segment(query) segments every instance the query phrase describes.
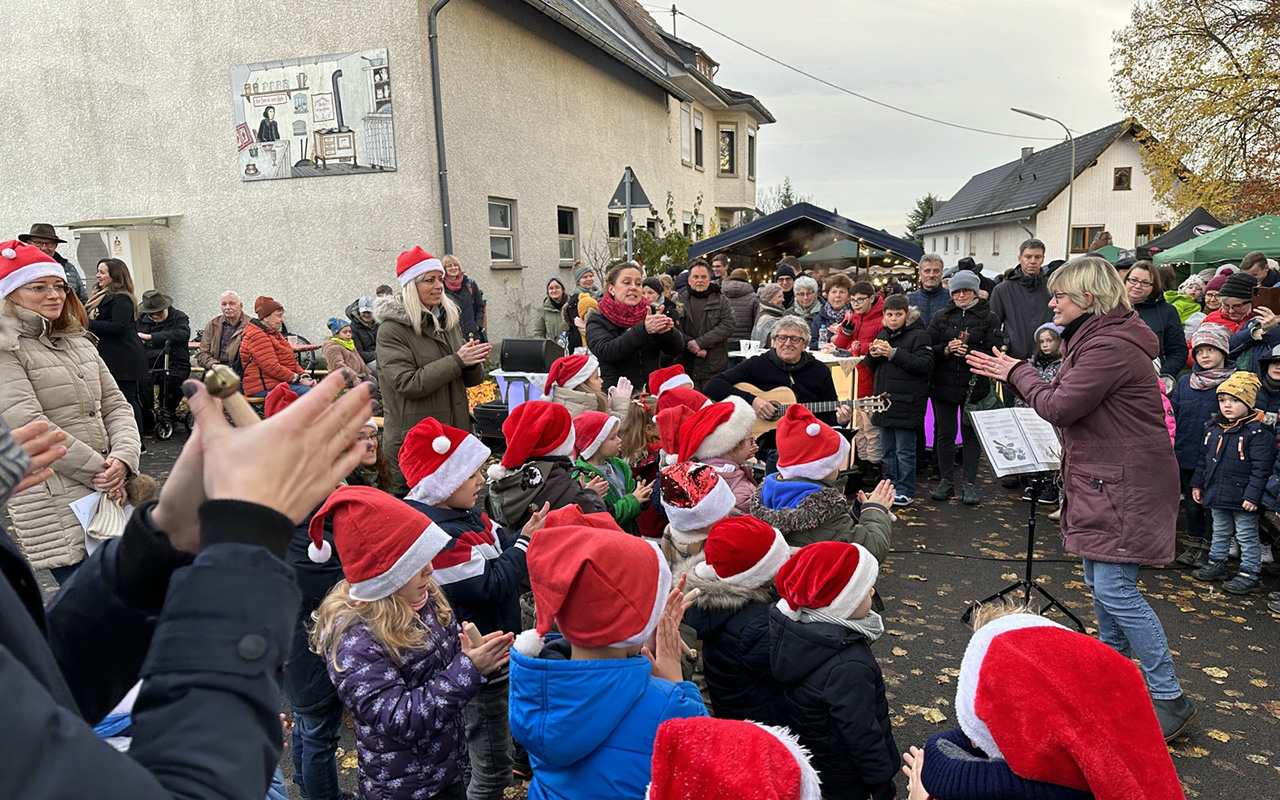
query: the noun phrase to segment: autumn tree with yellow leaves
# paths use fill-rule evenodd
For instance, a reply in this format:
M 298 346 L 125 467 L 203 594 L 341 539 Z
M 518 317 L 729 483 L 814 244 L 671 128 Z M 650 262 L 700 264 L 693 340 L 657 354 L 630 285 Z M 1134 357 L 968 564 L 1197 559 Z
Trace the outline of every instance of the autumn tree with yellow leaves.
M 1147 170 L 1157 194 L 1169 197 L 1175 211 L 1186 213 L 1199 204 L 1221 218 L 1248 218 L 1264 213 L 1280 213 L 1280 3 L 1275 0 L 1140 0 L 1133 10 L 1129 25 L 1114 34 L 1112 87 L 1121 110 L 1147 130 L 1138 137 L 1148 148 Z

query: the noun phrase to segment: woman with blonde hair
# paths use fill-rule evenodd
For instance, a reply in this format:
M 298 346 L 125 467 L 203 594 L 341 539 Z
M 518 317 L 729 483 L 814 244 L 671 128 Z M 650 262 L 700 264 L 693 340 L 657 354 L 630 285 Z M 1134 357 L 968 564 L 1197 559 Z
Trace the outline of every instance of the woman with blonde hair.
M 13 241 L 0 243 L 0 295 L 4 300 L 0 320 L 0 410 L 11 429 L 41 420 L 65 432 L 66 455 L 52 465 L 52 475 L 46 482 L 14 496 L 6 506 L 22 549 L 34 569 L 50 569 L 59 584 L 68 578 L 87 556 L 86 533 L 68 504 L 95 491 L 103 492 L 107 500 L 124 504 L 126 478 L 139 468 L 140 438 L 133 411 L 90 338 L 86 336 L 87 315 L 74 292 L 69 291 L 62 266 L 33 246 Z
M 374 317 L 379 324 L 376 345 L 384 414 L 384 443 L 396 477 L 392 493 L 402 497 L 409 491 L 398 465 L 398 451 L 408 431 L 428 415 L 447 425 L 471 432 L 472 428 L 466 388 L 484 382 L 484 364 L 491 350 L 490 344 L 463 337 L 458 306 L 445 292 L 445 270 L 440 260 L 415 247 L 401 254 L 396 264 L 401 293 L 375 300 Z
M 98 352 L 125 398 L 133 408 L 138 429 L 142 430 L 141 406 L 151 399 L 138 397 L 138 385 L 148 377 L 145 349 L 137 333 L 138 305 L 130 272 L 124 261 L 114 258 L 106 258 L 97 263 L 96 284 L 84 306 L 88 321 L 87 329 L 97 338 Z
M 1040 416 L 1060 429 L 1063 441 L 1061 526 L 1066 549 L 1082 558 L 1085 581 L 1092 591 L 1100 639 L 1119 652 L 1139 659 L 1166 742 L 1181 735 L 1196 719 L 1196 707 L 1183 693 L 1161 623 L 1137 587 L 1139 566 L 1170 563 L 1174 559 L 1180 479 L 1166 423 L 1159 383 L 1151 381 L 1151 362 L 1161 348 L 1156 336 L 1132 308 L 1124 285 L 1111 264 L 1100 257 L 1081 257 L 1055 271 L 1048 282 L 1055 324 L 1062 326 L 1064 357 L 1054 382 L 1046 382 L 1029 363 L 1015 360 L 993 347 L 988 355 L 973 349 L 966 358 L 974 374 L 1008 382 Z

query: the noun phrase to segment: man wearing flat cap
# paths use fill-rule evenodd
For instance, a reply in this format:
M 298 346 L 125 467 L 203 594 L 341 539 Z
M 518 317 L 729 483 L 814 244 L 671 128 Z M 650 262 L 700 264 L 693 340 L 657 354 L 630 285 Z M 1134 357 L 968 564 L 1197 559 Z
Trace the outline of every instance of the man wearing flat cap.
M 148 290 L 143 295 L 138 307 L 137 335 L 143 342 L 151 374 L 140 389 L 144 430 L 153 427 L 152 381 L 161 381 L 159 370 L 163 370 L 165 355 L 168 354 L 168 380 L 161 386 L 163 406 L 171 412 L 175 412 L 182 398 L 181 385 L 190 375 L 191 369 L 188 342 L 191 336 L 190 323 L 188 315 L 174 307 L 169 296 L 156 290 Z
M 88 298 L 88 292 L 83 279 L 77 267 L 57 252 L 58 245 L 66 242 L 57 236 L 54 226 L 48 223 L 34 223 L 27 234 L 18 234 L 18 240 L 36 247 L 55 260 L 63 267 L 68 285 L 74 290 L 83 304 Z

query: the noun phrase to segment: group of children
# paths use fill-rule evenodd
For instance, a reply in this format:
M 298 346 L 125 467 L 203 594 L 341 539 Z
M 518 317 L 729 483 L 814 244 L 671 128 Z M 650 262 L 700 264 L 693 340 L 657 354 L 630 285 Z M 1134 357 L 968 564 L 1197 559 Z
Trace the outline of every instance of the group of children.
M 309 561 L 339 561 L 343 577 L 320 602 L 308 626 L 312 646 L 356 725 L 360 791 L 367 798 L 500 798 L 511 780 L 515 747 L 526 753 L 532 768 L 529 798 L 893 798 L 899 761 L 881 672 L 870 647 L 885 632 L 874 585 L 891 538 L 893 486 L 885 481 L 852 512 L 834 483 L 850 443 L 799 405 L 790 406 L 777 428 L 778 470 L 757 486 L 744 464 L 753 452 L 750 409 L 738 400 L 711 404 L 673 370 L 650 377 L 657 398 L 583 408 L 575 416 L 552 399 L 518 405 L 504 425 L 508 451 L 484 473 L 491 451 L 473 435 L 426 418 L 407 434 L 398 459 L 411 491 L 404 502 L 371 486 L 341 485 L 316 512 L 305 529 Z M 1093 792 L 1135 774 L 1163 788 L 1173 767 L 1167 755 L 1116 776 L 1085 761 L 1091 754 L 1056 743 L 1025 749 L 1019 719 L 995 732 L 998 709 L 979 707 L 958 732 L 904 755 L 914 796 L 963 797 L 964 781 L 990 781 L 995 773 L 1037 789 L 1044 782 Z M 571 391 L 593 379 L 594 365 L 586 358 L 554 369 Z M 1147 698 L 1134 666 L 1101 646 L 1084 660 L 1118 659 L 1132 697 Z M 1131 703 L 1141 733 L 1159 732 L 1150 705 Z M 536 623 L 521 635 L 521 593 L 532 590 Z M 688 680 L 697 648 L 713 720 L 699 688 Z M 646 511 L 660 516 L 659 534 L 646 536 L 637 523 Z M 1027 665 L 1011 660 L 983 673 L 1022 676 Z M 655 469 L 656 481 L 636 481 L 631 467 Z M 1040 618 L 1021 613 L 1022 625 L 1039 632 Z M 1028 753 L 1025 769 L 1008 756 L 1017 747 Z M 1048 649 L 1024 647 L 1033 661 Z M 636 451 L 624 458 L 627 435 Z

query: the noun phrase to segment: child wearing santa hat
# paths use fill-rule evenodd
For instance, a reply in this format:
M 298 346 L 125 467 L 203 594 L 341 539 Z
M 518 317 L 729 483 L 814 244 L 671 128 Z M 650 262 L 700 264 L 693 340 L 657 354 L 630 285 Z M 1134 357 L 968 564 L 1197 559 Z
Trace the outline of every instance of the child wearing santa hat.
M 788 722 L 781 684 L 773 677 L 770 666 L 769 610 L 778 599 L 774 586 L 775 575 L 790 556 L 790 549 L 779 531 L 754 517 L 736 516 L 712 524 L 703 549 L 704 560 L 688 572 L 687 588 L 700 590 L 684 620 L 695 632 L 704 661 L 704 674 L 715 717 L 751 721 L 784 727 Z
M 656 418 L 657 401 L 654 396 L 641 393 L 632 399 L 626 416 L 619 427 L 621 443 L 620 456 L 630 467 L 633 477 L 638 481 L 647 481 L 656 493 L 658 470 L 662 466 L 661 437 Z M 639 535 L 655 539 L 661 538 L 667 522 L 652 493 L 650 501 L 642 510 L 636 522 Z
M 543 389 L 544 398 L 566 407 L 572 417 L 576 417 L 583 412 L 589 410 L 611 414 L 620 421 L 625 417 L 633 390 L 630 381 L 623 379 L 605 393 L 599 371 L 599 362 L 594 356 L 587 354 L 582 355 L 574 354 L 556 359 L 550 367 Z
M 863 545 L 879 561 L 888 556 L 892 520 L 889 510 L 895 490 L 889 481 L 881 481 L 869 496 L 859 491 L 860 515 L 856 521 L 837 483 L 838 471 L 848 462 L 849 441 L 801 405 L 791 405 L 777 427 L 778 472 L 767 476 L 752 498 L 750 513 L 782 531 L 791 547 L 799 547 L 819 541 L 836 541 Z
M 541 528 L 548 509 L 544 505 L 521 529 L 510 531 L 497 530 L 478 505 L 478 496 L 486 481 L 481 468 L 492 451 L 469 433 L 427 417 L 408 432 L 399 454 L 400 467 L 411 488 L 404 502 L 423 513 L 452 539 L 432 561 L 434 580 L 459 619 L 474 624 L 482 635 L 521 628 L 519 597 L 527 578 L 526 551 L 532 536 Z M 499 797 L 511 781 L 513 764 L 508 723 L 508 682 L 505 669 L 494 673 L 464 710 L 464 723 L 472 765 L 468 793 L 476 797 Z
M 778 572 L 774 583 L 781 598 L 770 611 L 772 673 L 783 684 L 792 729 L 811 754 L 826 797 L 890 800 L 895 797 L 894 779 L 900 757 L 892 733 L 884 680 L 870 646 L 885 632 L 882 619 L 872 608 L 872 596 L 878 572 L 877 560 L 861 545 L 838 542 L 820 542 L 802 547 Z
M 735 499 L 728 485 L 712 466 L 686 461 L 664 467 L 659 474 L 661 501 L 668 520 L 668 527 L 663 536 L 662 549 L 673 572 L 679 575 L 687 572 L 702 559 L 703 545 L 713 524 L 729 516 L 733 511 Z
M 757 487 L 754 476 L 746 464 L 758 450 L 752 431 L 757 419 L 754 409 L 739 397 L 731 396 L 725 401 L 708 405 L 693 413 L 691 417 L 681 424 L 678 443 L 678 461 L 696 461 L 713 467 L 727 483 L 735 498 L 734 515 L 749 514 L 751 498 Z
M 939 800 L 990 797 L 1119 800 L 1142 797 L 1146 800 L 1184 800 L 1183 792 L 1142 675 L 1133 662 L 1102 642 L 1017 607 L 991 606 L 974 615 L 975 632 L 963 655 L 955 705 L 960 727 L 930 736 L 923 751 L 913 746 L 903 757 L 912 799 L 930 797 Z
M 515 408 L 501 426 L 508 446 L 500 462 L 489 467 L 488 513 L 505 530 L 517 530 L 526 523 L 535 509 L 548 505 L 553 510 L 576 504 L 589 513 L 606 511 L 603 495 L 607 486 L 602 479 L 585 487 L 575 477 L 571 458 L 575 441 L 571 415 L 565 407 L 554 403 L 539 400 L 522 403 Z
M 528 565 L 537 613 L 537 630 L 521 633 L 511 654 L 511 727 L 514 738 L 528 751 L 534 771 L 527 795 L 532 800 L 574 797 L 642 799 L 649 783 L 654 740 L 659 724 L 670 719 L 706 715 L 698 687 L 682 681 L 678 625 L 685 608 L 682 579 L 672 586 L 671 572 L 654 544 L 621 531 L 606 514 L 585 515 L 574 508 L 553 512 L 528 548 Z M 560 636 L 548 636 L 554 625 Z
M 664 722 L 659 728 L 654 747 L 652 778 L 648 800 L 822 800 L 820 779 L 810 762 L 809 753 L 787 728 L 745 721 L 697 717 Z
M 321 563 L 337 550 L 345 576 L 323 600 L 315 615 L 312 645 L 325 659 L 331 681 L 355 721 L 359 759 L 358 774 L 362 796 L 398 800 L 459 792 L 468 761 L 462 713 L 486 679 L 505 664 L 513 635 L 494 631 L 476 646 L 465 635 L 438 585 L 432 581 L 432 560 L 450 541 L 450 536 L 418 511 L 372 487 L 343 486 L 335 490 L 315 514 L 310 526 L 312 559 Z M 333 520 L 333 546 L 322 537 L 326 521 Z
M 604 500 L 609 512 L 621 528 L 630 533 L 639 533 L 636 521 L 648 503 L 652 492 L 652 482 L 638 482 L 634 479 L 629 465 L 619 455 L 621 447 L 618 418 L 596 411 L 584 411 L 573 420 L 577 458 L 575 462 L 576 473 L 583 482 L 589 484 L 593 481 L 605 480 L 607 486 Z

